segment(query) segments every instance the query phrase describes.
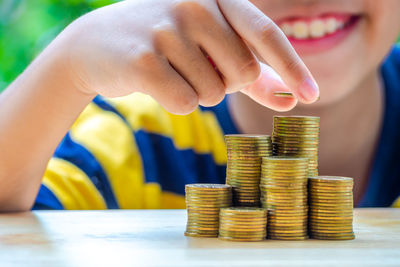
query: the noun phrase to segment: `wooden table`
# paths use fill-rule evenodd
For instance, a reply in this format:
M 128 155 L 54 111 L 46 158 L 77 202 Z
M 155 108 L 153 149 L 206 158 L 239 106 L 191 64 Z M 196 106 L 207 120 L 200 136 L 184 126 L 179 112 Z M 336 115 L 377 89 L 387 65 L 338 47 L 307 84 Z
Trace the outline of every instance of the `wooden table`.
M 400 266 L 400 209 L 356 209 L 355 214 L 355 227 L 356 239 L 351 241 L 330 241 L 318 240 L 296 241 L 282 241 L 268 240 L 263 242 L 247 243 L 221 241 L 215 238 L 191 238 L 183 236 L 186 220 L 185 210 L 160 210 L 66 211 L 59 212 L 53 211 L 32 212 L 0 215 L 0 266 L 162 266 L 290 266 Z

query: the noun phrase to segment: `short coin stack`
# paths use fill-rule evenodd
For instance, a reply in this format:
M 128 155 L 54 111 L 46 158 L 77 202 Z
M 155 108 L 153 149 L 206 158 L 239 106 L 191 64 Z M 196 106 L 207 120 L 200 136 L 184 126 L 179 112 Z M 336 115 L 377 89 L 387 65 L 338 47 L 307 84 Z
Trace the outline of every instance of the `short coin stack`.
M 315 177 L 309 178 L 309 198 L 310 202 L 309 225 L 310 234 L 313 238 L 320 239 L 346 240 L 355 238 L 352 225 L 353 221 L 353 179 L 346 177 L 324 176 Z
M 272 157 L 263 157 L 262 170 L 260 186 L 261 190 L 261 198 L 262 206 L 268 210 L 268 225 L 267 227 L 268 237 L 272 239 L 297 240 L 308 239 L 307 230 L 307 219 L 308 211 L 307 198 L 308 158 Z
M 256 207 L 260 205 L 260 191 L 259 187 L 261 168 L 261 158 L 267 156 L 271 156 L 272 152 L 271 137 L 267 135 L 226 135 L 225 138 L 227 146 L 227 164 L 226 183 L 233 187 L 233 201 L 235 206 L 251 206 Z
M 273 131 L 272 140 L 274 147 L 274 155 L 292 157 L 302 157 L 309 158 L 309 177 L 318 176 L 318 159 L 319 129 L 320 117 L 300 116 L 274 116 L 273 121 Z
M 236 241 L 260 241 L 266 238 L 267 210 L 262 208 L 248 207 L 232 207 L 230 208 L 222 208 L 220 211 L 220 219 L 219 238 L 223 240 Z
M 218 237 L 219 221 L 219 214 L 220 208 L 229 207 L 232 205 L 232 190 L 231 186 L 222 184 L 190 184 L 185 186 L 186 200 L 186 204 L 188 216 L 187 226 L 185 234 L 187 236 L 202 237 Z

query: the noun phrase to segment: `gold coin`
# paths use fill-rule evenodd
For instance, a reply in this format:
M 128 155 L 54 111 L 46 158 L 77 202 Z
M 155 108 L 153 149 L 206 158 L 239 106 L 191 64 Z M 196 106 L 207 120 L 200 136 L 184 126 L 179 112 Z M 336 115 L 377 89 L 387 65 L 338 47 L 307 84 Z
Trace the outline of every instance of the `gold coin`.
M 306 228 L 302 230 L 296 231 L 282 231 L 278 229 L 267 228 L 267 232 L 269 236 L 273 235 L 288 236 L 303 236 L 307 235 L 308 231 Z
M 229 236 L 262 236 L 266 234 L 266 229 L 262 228 L 260 229 L 257 230 L 259 231 L 249 231 L 245 229 L 234 230 L 230 230 L 220 229 L 219 231 L 220 235 Z
M 229 191 L 220 191 L 214 192 L 210 191 L 206 192 L 205 191 L 199 192 L 190 191 L 185 193 L 186 196 L 197 196 L 214 197 L 229 197 L 232 193 L 231 194 L 231 189 L 230 187 Z
M 225 236 L 220 236 L 218 237 L 220 240 L 229 241 L 233 241 L 246 242 L 250 242 L 261 241 L 265 239 L 265 237 L 261 237 L 247 238 L 238 238 L 234 237 L 236 238 Z
M 197 195 L 186 195 L 186 203 L 193 203 L 204 202 L 219 203 L 229 203 L 231 200 L 232 195 L 231 193 L 229 194 L 221 194 L 218 196 Z
M 197 231 L 201 231 L 199 230 L 206 231 L 218 231 L 219 227 L 212 225 L 210 226 L 204 225 L 188 224 L 186 227 L 187 231 L 192 231 L 190 230 Z
M 321 195 L 323 196 L 316 194 L 310 194 L 310 198 L 316 201 L 330 200 L 343 201 L 353 201 L 353 196 L 351 195 L 344 196 L 340 195 Z
M 247 223 L 238 222 L 234 222 L 234 223 L 222 220 L 221 222 L 220 220 L 220 229 L 235 229 L 240 230 L 238 229 L 245 230 L 252 230 L 258 231 L 261 229 L 266 228 L 267 223 L 266 222 L 260 223 L 256 223 L 258 224 L 253 223 L 245 222 Z
M 214 234 L 214 235 L 218 233 L 218 229 L 216 228 L 209 229 L 198 227 L 191 227 L 187 226 L 186 231 L 186 232 L 191 233 L 196 233 L 203 234 L 201 233 L 208 234 Z
M 250 140 L 257 139 L 261 139 L 270 138 L 270 135 L 254 134 L 228 134 L 224 136 L 226 137 L 224 138 L 231 139 L 238 139 L 242 140 L 247 138 L 248 139 L 252 139 Z
M 254 214 L 265 215 L 267 211 L 265 209 L 261 208 L 248 208 L 234 207 L 231 207 L 227 208 L 221 209 L 221 213 L 224 214 L 245 214 Z
M 233 222 L 233 223 L 237 222 L 248 223 L 262 223 L 267 220 L 267 215 L 261 216 L 250 216 L 252 215 L 246 216 L 238 216 L 230 215 L 220 214 L 220 220 L 228 222 Z
M 294 98 L 296 97 L 292 94 L 294 93 L 288 92 L 274 92 L 274 96 L 281 97 Z
M 261 231 L 266 231 L 266 226 L 249 227 L 241 226 L 232 226 L 232 227 L 225 225 L 221 225 L 219 229 L 220 233 L 222 231 L 233 231 L 240 232 L 245 231 L 250 233 L 254 233 L 255 234 L 260 232 Z
M 319 126 L 320 119 L 319 117 L 313 116 L 275 116 L 274 115 L 273 120 L 275 126 L 278 123 L 283 123 L 287 122 L 291 124 L 301 123 L 318 124 Z
M 310 215 L 309 218 L 310 223 L 314 223 L 323 222 L 327 220 L 329 220 L 333 222 L 348 222 L 354 218 L 351 216 L 334 217 L 333 215 L 332 217 L 326 216 L 322 216 Z
M 281 236 L 271 235 L 267 235 L 267 239 L 268 238 L 275 240 L 289 240 L 293 241 L 300 240 L 307 240 L 309 237 L 307 235 L 301 236 Z
M 353 182 L 353 178 L 348 177 L 336 176 L 319 176 L 317 177 L 311 177 L 310 179 L 311 181 L 322 182 L 330 182 L 328 183 L 337 182 L 351 183 Z
M 353 232 L 353 228 L 351 227 L 338 227 L 334 228 L 322 227 L 314 227 L 316 226 L 312 227 L 309 229 L 313 232 L 324 233 L 351 233 Z
M 229 190 L 230 188 L 230 186 L 223 184 L 214 184 L 198 183 L 196 184 L 187 184 L 185 187 L 189 189 L 210 190 Z
M 310 216 L 314 215 L 319 216 L 317 215 L 324 216 L 333 216 L 342 215 L 353 216 L 353 212 L 352 210 L 348 211 L 341 211 L 323 210 L 315 210 L 312 208 L 311 207 L 309 214 L 310 212 Z
M 320 211 L 330 211 L 333 213 L 348 212 L 350 213 L 353 209 L 353 205 L 352 203 L 346 204 L 341 204 L 331 205 L 319 203 L 311 203 L 310 208 L 310 210 L 317 212 Z
M 186 195 L 186 203 L 193 203 L 204 202 L 208 202 L 212 204 L 221 203 L 229 203 L 231 200 L 232 193 L 228 194 L 221 194 L 220 196 L 216 196 L 196 195 L 198 196 L 192 195 Z
M 331 234 L 325 234 L 311 233 L 312 238 L 316 239 L 331 240 L 351 240 L 355 239 L 355 237 L 354 233 L 352 234 L 339 235 Z
M 266 231 L 264 230 L 256 231 L 250 232 L 252 231 L 245 231 L 239 230 L 241 231 L 220 230 L 219 233 L 220 236 L 239 237 L 262 237 L 266 236 Z
M 293 222 L 297 222 L 307 220 L 307 215 L 291 216 L 277 216 L 270 214 L 268 214 L 268 221 L 271 222 L 280 222 L 284 221 Z
M 185 232 L 184 235 L 190 237 L 199 237 L 210 238 L 217 237 L 218 235 L 218 233 L 203 233 L 189 232 Z

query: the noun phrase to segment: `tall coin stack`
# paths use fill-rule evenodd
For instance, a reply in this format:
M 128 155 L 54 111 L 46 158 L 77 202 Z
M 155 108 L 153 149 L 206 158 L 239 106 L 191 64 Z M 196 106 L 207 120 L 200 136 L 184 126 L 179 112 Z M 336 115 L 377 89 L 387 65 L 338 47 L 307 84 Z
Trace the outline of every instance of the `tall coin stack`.
M 274 147 L 274 155 L 292 157 L 303 157 L 309 159 L 309 177 L 318 176 L 318 159 L 319 129 L 320 117 L 300 116 L 274 116 L 273 121 L 273 129 L 272 140 Z
M 264 157 L 262 163 L 262 171 L 260 184 L 261 192 L 261 198 L 262 206 L 268 210 L 267 236 L 272 239 L 297 240 L 308 239 L 307 231 L 308 225 L 307 220 L 308 216 L 307 193 L 308 171 L 308 158 L 272 157 Z
M 186 205 L 188 217 L 187 225 L 185 234 L 186 236 L 201 237 L 218 237 L 219 221 L 219 214 L 220 208 L 229 207 L 232 205 L 232 190 L 231 186 L 222 184 L 189 184 L 185 186 Z
M 260 207 L 260 191 L 259 186 L 261 170 L 261 158 L 267 156 L 271 156 L 272 152 L 271 137 L 267 135 L 248 135 L 241 134 L 237 135 L 225 135 L 225 139 L 227 147 L 227 160 L 226 183 L 233 187 L 233 201 L 235 206 L 247 206 Z
M 352 225 L 353 221 L 353 179 L 346 177 L 324 176 L 315 177 L 309 178 L 309 196 L 310 202 L 309 225 L 310 234 L 313 238 L 320 239 L 346 240 L 355 238 Z
M 233 207 L 229 208 L 222 208 L 220 211 L 220 219 L 219 238 L 223 240 L 236 241 L 259 241 L 264 240 L 266 236 L 267 214 L 267 210 L 262 208 L 248 207 Z

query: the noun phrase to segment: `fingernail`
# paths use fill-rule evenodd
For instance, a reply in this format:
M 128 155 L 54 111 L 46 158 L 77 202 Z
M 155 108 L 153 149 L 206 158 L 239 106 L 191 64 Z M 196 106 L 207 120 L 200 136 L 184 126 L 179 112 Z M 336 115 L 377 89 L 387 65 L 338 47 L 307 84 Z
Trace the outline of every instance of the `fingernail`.
M 302 84 L 299 91 L 305 101 L 309 102 L 313 102 L 314 101 L 318 98 L 319 94 L 319 90 L 318 86 L 314 80 L 310 78 L 307 78 Z

